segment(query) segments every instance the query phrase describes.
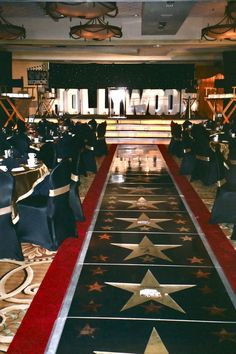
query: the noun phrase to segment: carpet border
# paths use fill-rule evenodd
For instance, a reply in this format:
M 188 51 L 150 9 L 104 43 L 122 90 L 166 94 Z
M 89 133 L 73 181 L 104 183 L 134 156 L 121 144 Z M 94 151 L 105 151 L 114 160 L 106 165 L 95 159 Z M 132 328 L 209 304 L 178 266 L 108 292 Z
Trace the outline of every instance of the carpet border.
M 179 167 L 173 157 L 168 153 L 167 146 L 162 144 L 158 144 L 158 147 L 161 152 L 163 157 L 166 162 L 168 167 L 174 178 L 177 185 L 186 199 L 187 203 L 205 235 L 208 243 L 221 267 L 234 293 L 236 293 L 236 273 L 232 266 L 236 264 L 236 252 L 231 244 L 223 232 L 218 225 L 209 224 L 210 213 L 207 208 L 194 189 L 191 185 L 186 177 L 179 174 Z
M 109 150 L 109 154 L 104 159 L 83 202 L 83 210 L 86 220 L 77 224 L 79 238 L 67 238 L 60 247 L 42 282 L 38 291 L 24 317 L 21 324 L 12 341 L 7 352 L 10 354 L 33 354 L 37 345 L 37 354 L 43 354 L 47 346 L 48 340 L 61 307 L 65 295 L 79 254 L 83 245 L 87 231 L 93 218 L 93 214 L 97 204 L 117 147 L 117 144 L 111 144 Z M 33 324 L 31 319 L 34 318 Z

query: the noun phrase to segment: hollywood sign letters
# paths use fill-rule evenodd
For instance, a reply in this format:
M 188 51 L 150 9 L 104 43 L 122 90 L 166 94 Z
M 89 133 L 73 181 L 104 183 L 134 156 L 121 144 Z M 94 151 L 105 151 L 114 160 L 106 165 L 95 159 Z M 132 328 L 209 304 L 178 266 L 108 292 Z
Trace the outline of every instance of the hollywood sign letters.
M 195 94 L 191 93 L 185 93 L 185 90 L 168 89 L 164 90 L 160 89 L 146 89 L 142 90 L 142 95 L 139 89 L 133 89 L 131 93 L 124 88 L 108 89 L 108 97 L 109 107 L 106 107 L 106 96 L 106 89 L 97 89 L 97 107 L 90 107 L 89 102 L 89 94 L 88 89 L 57 89 L 56 96 L 57 97 L 54 103 L 54 108 L 56 104 L 59 113 L 80 114 L 84 114 L 119 115 L 123 113 L 128 115 L 141 114 L 161 115 L 162 114 L 174 114 L 185 111 L 186 107 L 186 102 L 188 97 L 193 98 Z

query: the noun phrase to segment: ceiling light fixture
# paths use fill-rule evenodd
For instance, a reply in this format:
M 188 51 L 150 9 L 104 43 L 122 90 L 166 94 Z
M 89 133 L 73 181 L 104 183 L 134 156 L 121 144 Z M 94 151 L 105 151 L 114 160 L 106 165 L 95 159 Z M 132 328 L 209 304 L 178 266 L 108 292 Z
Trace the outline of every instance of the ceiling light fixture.
M 78 3 L 55 2 L 47 2 L 45 8 L 46 11 L 53 19 L 58 20 L 65 17 L 74 18 L 92 19 L 105 16 L 104 15 L 111 17 L 115 17 L 118 13 L 118 9 L 115 2 L 82 2 Z
M 5 19 L 4 18 L 1 14 L 1 8 L 0 11 L 0 40 L 12 40 L 25 38 L 26 36 L 25 28 L 23 27 L 11 24 L 10 22 Z
M 80 25 L 75 26 L 71 27 L 70 32 L 70 36 L 74 39 L 76 39 L 95 40 L 99 41 L 107 39 L 111 39 L 112 37 L 117 38 L 121 38 L 122 36 L 122 31 L 120 27 L 115 26 L 111 25 L 107 22 L 105 22 L 103 18 L 94 18 L 96 19 L 92 19 L 84 24 L 80 23 Z
M 202 29 L 201 34 L 201 39 L 212 40 L 210 41 L 219 40 L 228 40 L 235 41 L 236 39 L 236 1 L 229 1 L 225 9 L 225 13 L 223 18 L 220 22 L 215 25 L 206 27 Z

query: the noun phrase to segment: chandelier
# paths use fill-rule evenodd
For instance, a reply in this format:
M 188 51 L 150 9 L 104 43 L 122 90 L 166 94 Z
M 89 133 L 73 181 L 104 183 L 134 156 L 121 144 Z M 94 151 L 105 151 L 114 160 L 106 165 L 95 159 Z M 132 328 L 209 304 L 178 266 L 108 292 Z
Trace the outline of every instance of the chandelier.
M 45 10 L 53 19 L 57 20 L 61 18 L 67 17 L 71 18 L 75 17 L 87 19 L 102 17 L 105 15 L 110 17 L 114 17 L 118 14 L 118 9 L 115 2 L 88 2 L 74 3 L 56 2 L 52 2 L 46 4 Z
M 235 41 L 236 39 L 236 1 L 229 1 L 225 9 L 225 13 L 223 18 L 220 22 L 215 25 L 206 27 L 202 29 L 201 36 L 202 39 L 211 40 L 211 41 L 218 40 L 228 40 Z
M 0 40 L 14 40 L 20 38 L 20 39 L 25 38 L 26 34 L 25 29 L 24 27 L 14 25 L 9 22 L 5 19 L 3 17 L 0 12 Z M 1 9 L 0 11 L 1 13 Z
M 122 36 L 122 32 L 120 27 L 115 26 L 111 25 L 107 22 L 103 21 L 105 20 L 101 18 L 96 18 L 90 20 L 84 24 L 80 23 L 80 25 L 75 26 L 71 27 L 70 32 L 70 36 L 74 39 L 80 39 L 82 38 L 86 40 L 95 40 L 99 41 L 107 39 L 111 39 L 112 37 L 117 38 L 121 38 Z

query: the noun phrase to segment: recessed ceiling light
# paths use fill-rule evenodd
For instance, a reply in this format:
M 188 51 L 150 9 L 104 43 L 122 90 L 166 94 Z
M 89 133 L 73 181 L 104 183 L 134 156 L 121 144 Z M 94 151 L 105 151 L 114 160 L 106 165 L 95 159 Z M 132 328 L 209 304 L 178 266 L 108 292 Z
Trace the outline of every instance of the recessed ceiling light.
M 167 1 L 166 3 L 166 7 L 169 8 L 175 7 L 174 6 L 175 1 Z

